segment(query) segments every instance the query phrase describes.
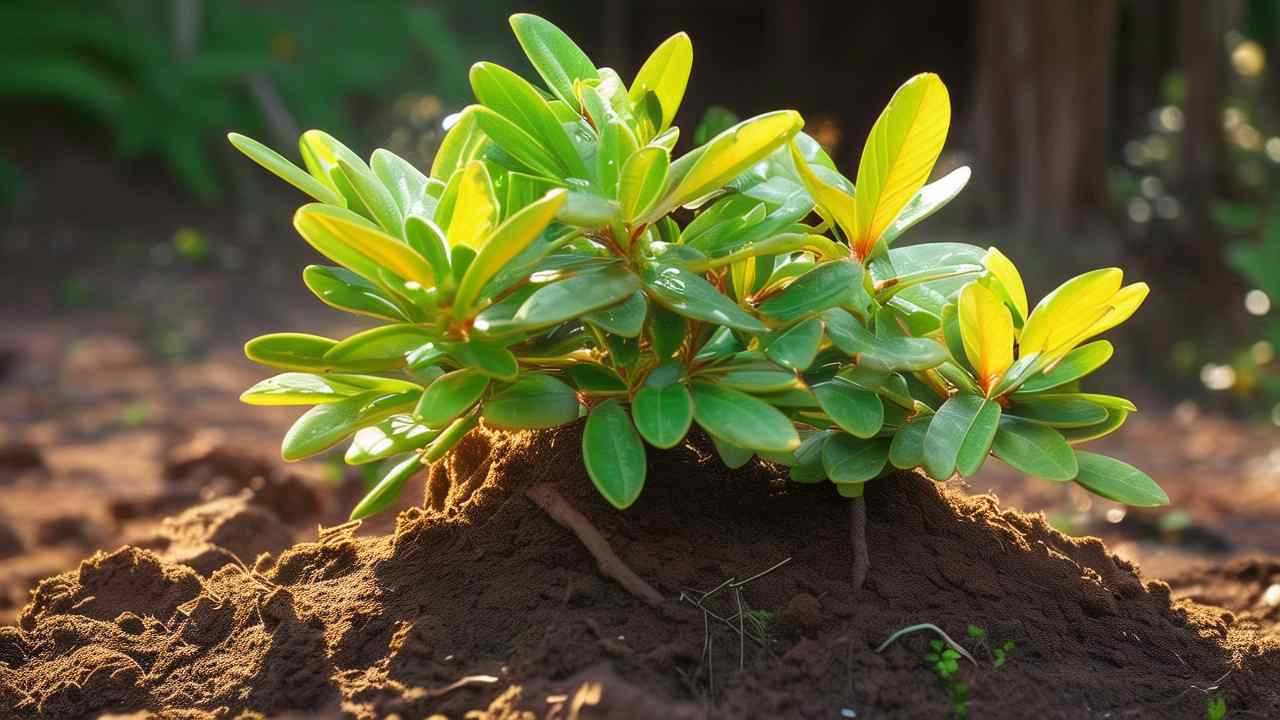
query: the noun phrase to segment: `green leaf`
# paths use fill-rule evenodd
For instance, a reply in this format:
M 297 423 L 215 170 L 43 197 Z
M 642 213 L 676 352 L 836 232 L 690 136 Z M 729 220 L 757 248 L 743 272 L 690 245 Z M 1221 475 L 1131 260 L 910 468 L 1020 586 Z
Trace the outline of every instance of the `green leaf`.
M 535 69 L 555 95 L 571 107 L 578 107 L 578 100 L 574 91 L 574 82 L 598 79 L 599 73 L 589 58 L 567 35 L 552 23 L 535 15 L 520 13 L 510 17 L 510 23 L 519 43 Z
M 630 223 L 642 216 L 657 202 L 665 185 L 670 164 L 669 152 L 661 148 L 650 146 L 644 148 L 627 158 L 622 167 L 618 188 L 618 198 L 624 219 Z
M 373 426 L 363 428 L 356 433 L 344 456 L 344 461 L 350 465 L 362 465 L 421 448 L 429 443 L 438 435 L 438 431 L 414 420 L 410 414 L 393 416 Z
M 794 449 L 800 444 L 799 437 L 792 422 L 777 409 L 763 401 L 745 393 L 707 383 L 695 383 L 692 388 L 694 404 L 694 418 L 707 432 L 739 447 L 768 451 L 785 451 Z
M 651 445 L 663 449 L 674 447 L 684 439 L 692 424 L 694 407 L 692 396 L 684 385 L 678 382 L 663 386 L 647 385 L 636 393 L 632 408 L 635 423 L 640 433 Z
M 662 211 L 655 214 L 664 215 L 671 209 L 702 197 L 718 189 L 792 138 L 803 126 L 803 119 L 795 111 L 785 110 L 760 115 L 742 122 L 726 130 L 697 150 L 691 165 L 687 162 L 672 164 L 671 179 L 676 184 L 657 207 Z
M 1008 409 L 1009 414 L 1037 423 L 1059 428 L 1069 428 L 1089 426 L 1106 420 L 1108 413 L 1105 407 L 1080 396 L 1068 395 L 1029 395 L 1025 397 L 1014 397 L 1012 405 Z
M 385 232 L 394 237 L 402 236 L 403 219 L 399 206 L 388 188 L 375 176 L 370 168 L 361 161 L 356 165 L 343 158 L 339 158 L 339 166 L 354 190 L 360 197 L 362 202 Z
M 639 337 L 643 329 L 648 310 L 648 303 L 645 295 L 639 291 L 634 293 L 623 302 L 613 306 L 585 314 L 582 319 L 612 334 L 629 338 Z
M 725 466 L 730 469 L 737 469 L 743 467 L 754 457 L 754 450 L 740 447 L 712 435 L 711 437 L 713 445 Z
M 549 150 L 557 160 L 559 171 L 568 176 L 586 178 L 586 168 L 561 124 L 546 102 L 533 86 L 510 70 L 492 63 L 480 62 L 471 67 L 470 79 L 474 94 L 480 102 L 514 123 Z
M 1053 368 L 1042 374 L 1032 377 L 1021 385 L 1019 392 L 1030 393 L 1046 391 L 1078 380 L 1090 374 L 1102 366 L 1112 357 L 1114 349 L 1111 343 L 1105 340 L 1099 340 L 1079 347 L 1066 354 Z
M 615 265 L 598 270 L 580 273 L 539 288 L 519 309 L 514 316 L 514 321 L 528 328 L 546 327 L 579 317 L 587 313 L 621 303 L 633 295 L 641 286 L 640 278 L 624 266 Z
M 412 455 L 390 469 L 353 510 L 350 516 L 350 520 L 359 520 L 369 517 L 389 508 L 399 496 L 408 480 L 423 467 L 421 457 Z
M 473 310 L 485 284 L 534 241 L 553 219 L 565 200 L 567 193 L 563 190 L 557 190 L 549 193 L 540 200 L 511 216 L 494 231 L 467 269 L 459 285 L 454 302 L 455 316 L 464 317 Z
M 627 384 L 614 370 L 599 364 L 587 362 L 583 362 L 569 366 L 565 370 L 565 374 L 578 390 L 596 394 L 625 394 L 628 390 Z
M 925 463 L 924 450 L 924 443 L 932 416 L 922 416 L 908 422 L 895 433 L 890 446 L 889 461 L 894 467 L 905 470 L 910 470 L 921 466 Z
M 619 120 L 610 120 L 602 127 L 596 155 L 596 185 L 605 198 L 618 199 L 620 186 L 619 181 L 625 162 L 638 150 L 638 144 L 632 130 Z
M 753 333 L 765 332 L 767 328 L 760 322 L 726 297 L 700 276 L 677 266 L 653 265 L 644 270 L 645 287 L 655 300 L 675 312 L 686 317 Z
M 410 163 L 404 159 L 387 150 L 379 148 L 371 155 L 370 166 L 374 174 L 391 195 L 401 215 L 405 217 L 416 215 L 423 218 L 431 217 L 434 200 L 427 195 L 428 178 Z
M 467 342 L 448 345 L 446 349 L 456 362 L 468 368 L 472 368 L 494 379 L 505 381 L 515 380 L 519 372 L 519 366 L 516 357 L 505 347 L 499 344 L 475 340 Z
M 1125 423 L 1130 412 L 1126 410 L 1116 409 L 1108 409 L 1108 416 L 1105 421 L 1092 425 L 1076 428 L 1064 428 L 1059 430 L 1069 443 L 1073 445 L 1101 438 L 1115 431 Z
M 442 182 L 447 182 L 450 177 L 478 156 L 488 139 L 477 124 L 474 109 L 481 106 L 471 106 L 458 115 L 452 127 L 448 129 L 433 159 L 431 170 L 431 177 Z
M 856 438 L 847 434 L 839 433 L 831 437 L 824 445 L 822 451 L 822 465 L 829 479 L 835 483 L 862 483 L 874 479 L 882 473 L 887 463 L 890 449 L 890 438 L 881 438 L 869 440 Z
M 584 464 L 596 488 L 609 503 L 621 510 L 633 504 L 643 489 L 647 467 L 646 454 L 640 437 L 623 407 L 616 400 L 608 400 L 593 408 L 588 417 L 583 434 L 582 449 Z
M 551 376 L 543 374 L 523 375 L 515 382 L 496 393 L 483 404 L 482 416 L 486 424 L 501 429 L 538 429 L 556 427 L 576 420 L 579 416 L 579 405 L 576 393 L 572 387 Z
M 1002 417 L 992 447 L 992 452 L 996 457 L 1025 474 L 1049 480 L 1065 482 L 1075 478 L 1079 468 L 1073 451 L 1062 434 L 1052 428 L 1011 417 Z
M 445 234 L 441 228 L 433 222 L 415 215 L 407 217 L 405 225 L 405 242 L 431 264 L 434 277 L 440 279 L 440 284 L 451 287 L 452 275 Z
M 558 178 L 562 174 L 560 162 L 553 153 L 535 138 L 515 123 L 490 108 L 482 105 L 474 106 L 471 112 L 478 126 L 492 141 L 513 159 L 529 171 L 537 175 L 550 178 Z
M 887 245 L 892 243 L 907 230 L 941 209 L 959 194 L 967 184 L 972 174 L 968 166 L 958 168 L 939 179 L 922 187 L 902 209 L 881 236 L 881 240 Z
M 832 309 L 823 313 L 829 338 L 836 347 L 846 354 L 857 356 L 861 365 L 882 371 L 899 370 L 919 371 L 936 367 L 946 359 L 946 351 L 935 341 L 925 338 L 887 336 L 877 336 L 844 310 Z
M 661 122 L 655 130 L 659 133 L 666 130 L 671 124 L 679 108 L 687 86 L 692 66 L 692 44 L 687 34 L 682 32 L 672 36 L 662 43 L 647 59 L 637 74 L 630 88 L 629 94 L 633 102 L 638 106 L 648 92 L 652 92 L 658 99 L 662 111 Z
M 789 323 L 806 316 L 824 311 L 842 304 L 850 295 L 853 288 L 862 282 L 863 269 L 860 264 L 849 261 L 833 261 L 821 265 L 799 277 L 780 293 L 769 298 L 759 306 L 759 312 L 779 323 Z
M 924 468 L 934 480 L 945 481 L 958 471 L 965 478 L 977 471 L 990 449 L 997 431 L 1001 411 L 999 403 L 972 394 L 957 394 L 946 401 L 931 420 L 924 442 Z
M 328 449 L 361 428 L 378 423 L 392 415 L 405 411 L 418 400 L 419 392 L 389 393 L 370 392 L 344 399 L 338 402 L 318 405 L 302 415 L 287 432 L 282 443 L 282 457 L 289 462 L 300 460 Z
M 383 232 L 350 211 L 330 205 L 308 204 L 298 210 L 294 218 L 294 226 L 303 237 L 322 254 L 374 283 L 380 283 L 378 269 L 384 269 L 403 279 L 413 281 L 425 288 L 434 286 L 432 268 L 424 258 L 403 242 Z
M 1131 465 L 1102 455 L 1075 450 L 1080 471 L 1074 480 L 1091 492 L 1114 501 L 1137 507 L 1154 507 L 1169 504 L 1168 496 L 1151 477 Z
M 396 303 L 381 291 L 377 286 L 345 268 L 311 265 L 305 268 L 303 274 L 304 283 L 322 302 L 337 309 L 402 323 L 408 319 Z
M 649 332 L 651 347 L 656 357 L 662 360 L 672 357 L 685 342 L 687 323 L 684 317 L 658 304 L 654 304 L 650 313 Z
M 434 333 L 420 326 L 411 324 L 395 324 L 376 327 L 353 335 L 343 340 L 329 350 L 325 355 L 325 360 L 338 366 L 367 361 L 389 361 L 401 366 L 406 356 L 434 339 Z
M 800 387 L 801 383 L 794 372 L 781 370 L 765 365 L 739 367 L 727 366 L 728 371 L 717 376 L 717 383 L 722 386 L 752 393 L 764 394 Z
M 884 408 L 883 403 L 877 394 L 860 389 L 840 378 L 813 385 L 812 390 L 824 412 L 838 425 L 847 432 L 858 438 L 871 438 L 881 430 L 884 422 Z
M 278 153 L 255 140 L 237 133 L 228 133 L 230 143 L 256 163 L 321 203 L 345 207 L 346 202 L 335 190 L 316 179 Z
M 434 381 L 424 392 L 413 414 L 419 420 L 431 427 L 438 428 L 442 427 L 471 408 L 483 395 L 489 384 L 490 378 L 479 371 L 470 369 L 462 369 L 445 374 Z
M 811 318 L 786 330 L 769 340 L 765 350 L 766 355 L 779 365 L 797 371 L 803 371 L 809 368 L 815 360 L 822 338 L 823 325 L 820 319 Z
M 287 370 L 316 371 L 325 371 L 334 368 L 333 364 L 325 359 L 325 354 L 336 345 L 337 341 L 319 336 L 299 333 L 274 333 L 257 337 L 247 342 L 244 349 L 247 357 L 255 362 L 273 367 Z
M 336 374 L 317 375 L 309 373 L 287 372 L 262 380 L 240 395 L 241 401 L 251 405 L 266 406 L 323 404 L 337 401 L 374 390 L 385 392 L 407 392 L 422 389 L 414 383 L 375 376 Z

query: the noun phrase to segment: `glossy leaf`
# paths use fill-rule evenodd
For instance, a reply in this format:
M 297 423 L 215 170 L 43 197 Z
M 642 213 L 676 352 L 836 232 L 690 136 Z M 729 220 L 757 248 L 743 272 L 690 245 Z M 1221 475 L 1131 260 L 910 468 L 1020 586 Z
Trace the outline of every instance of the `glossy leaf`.
M 570 366 L 565 369 L 565 374 L 579 391 L 583 391 L 594 394 L 625 394 L 628 390 L 627 384 L 614 370 L 603 365 L 587 362 Z
M 606 308 L 586 313 L 583 319 L 609 333 L 623 337 L 632 338 L 637 337 L 642 333 L 648 310 L 648 302 L 643 292 L 635 292 L 624 301 Z
M 719 188 L 747 168 L 790 140 L 803 126 L 803 120 L 797 112 L 787 110 L 769 113 L 746 120 L 722 132 L 704 146 L 690 168 L 678 177 L 678 181 L 660 207 L 672 208 L 699 198 Z
M 401 241 L 383 232 L 351 212 L 330 205 L 308 204 L 298 210 L 294 218 L 294 226 L 304 238 L 324 255 L 371 281 L 379 282 L 378 269 L 383 268 L 406 280 L 413 281 L 425 288 L 434 286 L 432 268 L 423 257 Z
M 1063 428 L 1059 430 L 1070 444 L 1074 445 L 1094 440 L 1110 434 L 1120 428 L 1126 421 L 1131 411 L 1119 409 L 1108 409 L 1107 419 L 1099 423 L 1075 428 Z
M 261 166 L 313 198 L 318 202 L 345 207 L 345 200 L 334 189 L 318 180 L 275 151 L 253 139 L 237 133 L 229 133 L 227 137 L 233 146 Z
M 462 171 L 457 189 L 457 194 L 447 230 L 448 240 L 451 246 L 467 247 L 479 251 L 499 222 L 500 209 L 491 178 L 484 162 L 474 159 Z
M 479 106 L 472 106 L 456 116 L 453 125 L 449 127 L 434 156 L 430 174 L 431 178 L 442 181 L 446 181 L 478 155 L 480 150 L 487 141 L 487 137 L 479 127 L 473 109 Z
M 293 424 L 285 436 L 282 445 L 282 458 L 291 462 L 315 455 L 335 445 L 361 428 L 375 424 L 394 414 L 407 410 L 417 401 L 419 393 L 415 391 L 402 393 L 388 393 L 370 392 L 344 399 L 338 402 L 318 405 L 305 413 Z
M 880 397 L 874 393 L 856 387 L 844 380 L 839 378 L 814 385 L 812 390 L 824 412 L 838 425 L 847 432 L 858 438 L 871 438 L 881 430 L 884 422 L 884 406 Z
M 1025 393 L 1030 393 L 1047 391 L 1078 380 L 1092 373 L 1106 363 L 1113 355 L 1114 349 L 1110 342 L 1101 340 L 1078 347 L 1067 354 L 1049 371 L 1034 376 L 1023 382 L 1018 391 Z
M 534 174 L 550 178 L 558 177 L 562 173 L 560 162 L 551 151 L 517 124 L 488 107 L 475 105 L 471 112 L 478 126 L 490 139 L 513 159 Z
M 556 190 L 510 217 L 495 230 L 471 263 L 461 281 L 455 296 L 455 316 L 461 316 L 472 309 L 486 283 L 532 243 L 553 219 L 565 200 L 566 191 Z
M 584 272 L 539 288 L 519 309 L 514 316 L 514 321 L 528 327 L 543 327 L 553 325 L 604 308 L 621 303 L 631 297 L 641 286 L 640 278 L 624 266 L 616 265 L 597 270 Z
M 797 371 L 803 371 L 809 368 L 815 360 L 823 335 L 823 325 L 820 319 L 810 318 L 778 334 L 767 342 L 765 352 L 769 359 L 786 368 Z
M 656 130 L 659 134 L 670 126 L 679 108 L 687 86 L 692 66 L 692 44 L 688 35 L 682 32 L 673 35 L 656 48 L 639 70 L 629 90 L 630 99 L 638 105 L 643 99 L 646 93 L 651 92 L 658 98 L 662 112 L 661 121 Z
M 353 335 L 343 340 L 329 350 L 325 355 L 325 359 L 337 365 L 374 360 L 390 360 L 402 363 L 407 355 L 436 338 L 432 332 L 420 326 L 409 324 L 396 324 L 376 327 Z
M 618 185 L 618 198 L 623 216 L 628 221 L 633 221 L 646 213 L 660 197 L 666 183 L 670 162 L 668 151 L 661 148 L 649 146 L 640 150 L 626 159 L 622 167 Z
M 350 516 L 350 520 L 359 520 L 369 517 L 389 508 L 399 496 L 408 480 L 423 468 L 422 459 L 414 455 L 393 466 L 367 494 L 353 510 Z
M 969 167 L 960 167 L 938 179 L 921 187 L 907 203 L 884 231 L 879 240 L 888 246 L 909 229 L 938 211 L 956 197 L 966 186 L 971 176 Z
M 502 429 L 540 429 L 561 426 L 579 418 L 579 405 L 576 392 L 567 384 L 551 376 L 543 374 L 522 375 L 517 381 L 500 390 L 483 404 L 482 417 L 487 425 Z
M 1015 321 L 1020 325 L 1024 323 L 1028 316 L 1028 301 L 1024 285 L 1020 273 L 1010 260 L 996 248 L 991 247 L 983 258 L 983 264 L 995 280 L 1002 297 L 1011 307 L 1016 314 Z
M 933 479 L 941 481 L 946 480 L 958 471 L 965 478 L 975 473 L 988 453 L 996 434 L 1001 413 L 1000 404 L 975 395 L 961 393 L 948 399 L 931 420 L 924 442 L 924 468 Z
M 763 324 L 731 301 L 700 276 L 677 266 L 652 266 L 645 271 L 644 280 L 647 291 L 656 300 L 671 310 L 683 316 L 748 332 L 758 333 L 768 330 Z
M 785 415 L 767 403 L 743 392 L 720 387 L 709 383 L 695 383 L 691 389 L 694 403 L 694 419 L 710 433 L 740 447 L 768 451 L 790 451 L 799 445 L 799 437 L 793 424 Z
M 1025 397 L 1016 397 L 1007 411 L 1011 414 L 1033 422 L 1060 428 L 1083 427 L 1105 421 L 1108 413 L 1106 408 L 1085 398 L 1069 395 L 1029 395 Z
M 305 268 L 303 274 L 304 283 L 322 302 L 337 309 L 397 322 L 404 322 L 408 319 L 397 303 L 391 299 L 374 284 L 345 268 L 311 265 Z
M 1120 289 L 1124 273 L 1114 267 L 1092 271 L 1068 280 L 1040 301 L 1030 314 L 1020 337 L 1020 348 L 1023 353 L 1054 351 L 1077 338 L 1106 314 L 1106 304 Z
M 824 445 L 822 451 L 822 465 L 829 479 L 835 483 L 863 483 L 878 477 L 883 471 L 887 463 L 890 449 L 890 438 L 882 438 L 867 440 L 840 433 L 833 436 Z
M 470 78 L 473 91 L 479 101 L 515 124 L 549 150 L 556 160 L 560 171 L 572 177 L 585 177 L 585 168 L 563 127 L 541 95 L 525 80 L 504 67 L 492 63 L 480 62 L 471 67 Z
M 574 90 L 575 81 L 598 79 L 598 72 L 589 58 L 567 35 L 552 23 L 535 15 L 521 13 L 511 16 L 510 23 L 519 43 L 535 69 L 558 98 L 573 107 L 577 107 L 578 103 Z
M 760 304 L 759 309 L 762 314 L 779 323 L 789 323 L 806 316 L 822 312 L 843 303 L 849 296 L 852 288 L 862 282 L 862 265 L 849 261 L 836 261 L 820 265 L 797 279 L 781 292 Z
M 1075 479 L 1077 483 L 1095 494 L 1127 505 L 1139 507 L 1155 507 L 1169 504 L 1168 496 L 1151 477 L 1131 465 L 1106 456 L 1077 450 L 1076 454 L 1079 466 L 1079 472 Z
M 338 162 L 343 174 L 381 229 L 392 237 L 398 237 L 402 234 L 403 216 L 394 196 L 365 163 L 354 164 L 345 158 L 339 158 Z
M 490 382 L 489 377 L 479 371 L 471 369 L 462 369 L 445 374 L 437 379 L 427 387 L 414 411 L 413 416 L 429 427 L 441 428 L 468 410 L 482 397 Z
M 856 221 L 853 195 L 825 178 L 819 176 L 811 166 L 808 159 L 803 155 L 798 142 L 791 143 L 791 156 L 798 176 L 821 212 L 840 228 L 847 240 L 856 234 Z
M 506 348 L 498 344 L 474 340 L 467 342 L 447 346 L 447 351 L 456 361 L 464 366 L 478 371 L 497 380 L 514 380 L 519 372 L 518 362 L 515 356 Z
M 998 430 L 992 445 L 992 454 L 1019 471 L 1035 477 L 1062 482 L 1073 480 L 1079 470 L 1075 454 L 1061 433 L 1050 427 L 1029 422 L 1013 417 L 1006 416 L 1001 418 Z
M 638 497 L 643 488 L 647 467 L 646 455 L 641 439 L 625 409 L 616 400 L 608 400 L 594 407 L 589 414 L 583 434 L 582 450 L 585 467 L 597 489 L 609 503 L 620 510 L 629 507 Z
M 300 333 L 274 333 L 257 337 L 246 343 L 244 350 L 247 357 L 258 363 L 281 369 L 307 371 L 323 371 L 332 369 L 333 365 L 323 357 L 338 341 L 318 336 Z
M 896 468 L 908 470 L 923 466 L 925 461 L 924 450 L 924 444 L 932 416 L 925 416 L 910 421 L 897 431 L 894 435 L 890 446 L 889 461 Z
M 673 383 L 664 386 L 646 385 L 636 393 L 632 406 L 632 412 L 637 429 L 648 443 L 658 448 L 666 449 L 676 446 L 685 438 L 693 420 L 693 400 L 687 388 L 682 383 Z
M 421 389 L 416 384 L 400 380 L 373 376 L 334 374 L 319 375 L 310 373 L 287 372 L 262 380 L 241 394 L 240 399 L 247 404 L 263 406 L 320 404 L 334 402 L 374 390 L 386 392 L 407 392 Z
M 438 431 L 414 420 L 411 415 L 404 414 L 393 416 L 375 425 L 363 428 L 356 432 L 344 456 L 344 462 L 350 465 L 360 465 L 378 461 L 399 454 L 419 449 L 428 444 L 438 435 Z
M 867 257 L 889 227 L 912 198 L 925 184 L 941 151 L 950 124 L 950 102 L 946 87 L 934 73 L 924 73 L 911 78 L 895 94 L 872 128 L 863 151 L 855 183 L 856 235 L 850 240 L 860 257 Z
M 1009 310 L 996 294 L 977 282 L 968 284 L 961 293 L 957 307 L 959 323 L 965 355 L 976 372 L 980 385 L 989 391 L 994 388 L 1000 379 L 1013 363 L 1014 339 L 1014 329 L 1012 316 Z

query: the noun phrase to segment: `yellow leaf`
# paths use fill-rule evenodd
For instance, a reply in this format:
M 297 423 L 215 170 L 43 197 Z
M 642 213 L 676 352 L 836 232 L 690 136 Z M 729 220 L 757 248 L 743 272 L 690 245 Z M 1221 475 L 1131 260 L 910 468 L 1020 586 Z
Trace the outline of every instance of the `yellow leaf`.
M 967 285 L 961 292 L 957 308 L 964 351 L 978 376 L 980 384 L 984 390 L 989 390 L 995 386 L 1013 362 L 1014 333 L 1012 316 L 1008 308 L 996 294 L 981 284 L 975 282 Z
M 1020 340 L 1020 351 L 1022 355 L 1059 349 L 1099 321 L 1106 312 L 1108 301 L 1119 291 L 1123 278 L 1123 272 L 1117 268 L 1106 268 L 1089 272 L 1068 280 L 1040 301 L 1027 319 Z
M 481 160 L 473 160 L 464 167 L 459 187 L 454 211 L 446 234 L 451 246 L 463 246 L 479 250 L 482 242 L 497 224 L 499 217 L 499 206 L 487 168 Z
M 457 318 L 466 317 L 480 297 L 486 283 L 512 260 L 529 246 L 555 218 L 556 214 L 564 204 L 568 193 L 563 188 L 549 191 L 545 196 L 515 213 L 493 231 L 492 235 L 483 242 L 479 252 L 468 268 L 459 285 L 454 302 L 454 313 Z
M 983 264 L 1000 285 L 1007 296 L 1006 300 L 1011 303 L 1018 314 L 1018 320 L 1026 320 L 1028 312 L 1028 302 L 1024 285 L 1019 272 L 1012 262 L 995 247 L 990 247 L 983 259 Z
M 401 241 L 385 233 L 361 217 L 341 208 L 318 204 L 307 204 L 295 214 L 295 226 L 306 239 L 327 255 L 333 257 L 328 250 L 336 242 L 356 253 L 366 261 L 386 269 L 402 279 L 417 282 L 425 289 L 434 286 L 432 267 L 420 254 Z
M 897 91 L 872 128 L 862 154 L 855 184 L 856 233 L 850 242 L 860 259 L 869 256 L 882 235 L 907 203 L 926 182 L 942 149 L 949 127 L 951 111 L 947 89 L 936 74 L 924 73 L 911 78 Z
M 657 97 L 662 107 L 662 122 L 656 132 L 661 133 L 671 124 L 684 96 L 692 66 L 692 46 L 689 36 L 681 31 L 667 39 L 650 55 L 637 74 L 629 90 L 629 95 L 633 103 L 639 104 L 646 92 L 653 91 Z
M 1132 316 L 1145 300 L 1149 293 L 1149 286 L 1145 283 L 1136 283 L 1125 287 L 1116 293 L 1107 303 L 1108 308 L 1103 317 L 1091 325 L 1083 335 L 1075 341 L 1073 345 L 1112 329 Z
M 803 128 L 803 120 L 797 111 L 784 110 L 767 113 L 748 119 L 722 132 L 704 146 L 696 160 L 662 205 L 680 205 L 702 197 L 718 189 L 795 136 Z M 678 161 L 672 165 L 672 176 L 676 175 Z
M 852 240 L 856 231 L 855 223 L 854 198 L 839 188 L 824 182 L 813 171 L 794 142 L 790 146 L 791 156 L 801 179 L 821 212 L 837 224 L 846 238 Z

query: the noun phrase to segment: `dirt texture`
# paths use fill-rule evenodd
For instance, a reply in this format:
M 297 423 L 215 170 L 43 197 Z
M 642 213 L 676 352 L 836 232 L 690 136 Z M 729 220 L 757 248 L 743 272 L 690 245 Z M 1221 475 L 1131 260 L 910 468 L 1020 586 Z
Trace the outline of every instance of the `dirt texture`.
M 876 481 L 867 490 L 871 575 L 857 596 L 850 590 L 849 512 L 830 487 L 789 485 L 763 465 L 728 472 L 696 444 L 653 456 L 648 485 L 637 504 L 622 514 L 599 500 L 579 461 L 579 428 L 548 433 L 476 436 L 429 475 L 425 506 L 404 511 L 391 534 L 363 535 L 350 525 L 330 529 L 277 555 L 262 552 L 254 526 L 266 537 L 275 515 L 234 498 L 187 513 L 160 531 L 171 545 L 100 552 L 73 571 L 40 582 L 15 627 L 0 628 L 0 717 L 83 718 L 109 712 L 184 718 L 277 716 L 530 718 L 785 717 L 940 718 L 953 710 L 947 690 L 925 663 L 929 633 L 907 635 L 879 654 L 875 650 L 895 629 L 932 622 L 963 643 L 978 663 L 963 662 L 955 678 L 967 688 L 969 716 L 989 718 L 1203 718 L 1208 693 L 1221 694 L 1240 716 L 1280 717 L 1280 622 L 1266 606 L 1265 587 L 1277 579 L 1274 565 L 1229 566 L 1220 581 L 1247 588 L 1208 600 L 1233 603 L 1231 610 L 1173 598 L 1168 584 L 1148 580 L 1095 539 L 1068 539 L 1036 516 L 1001 510 L 993 497 L 964 497 L 909 473 Z M 599 527 L 621 557 L 668 600 L 654 609 L 600 576 L 583 545 L 524 496 L 526 487 L 548 481 Z M 746 579 L 789 558 L 774 571 L 694 605 L 692 601 L 731 578 Z M 237 561 L 191 560 L 189 549 L 222 543 Z M 990 646 L 1014 641 L 1005 664 L 994 668 Z M 966 637 L 969 624 L 986 628 L 987 642 Z

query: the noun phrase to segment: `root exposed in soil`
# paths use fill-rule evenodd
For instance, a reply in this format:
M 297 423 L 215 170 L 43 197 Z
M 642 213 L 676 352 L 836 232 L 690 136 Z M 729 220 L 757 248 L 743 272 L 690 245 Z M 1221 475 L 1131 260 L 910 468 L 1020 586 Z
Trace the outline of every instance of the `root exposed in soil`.
M 762 465 L 730 472 L 693 447 L 653 454 L 645 493 L 629 511 L 619 513 L 597 496 L 579 458 L 580 428 L 549 433 L 475 436 L 430 474 L 426 506 L 401 513 L 394 534 L 365 538 L 344 531 L 257 561 L 252 572 L 236 563 L 199 565 L 206 574 L 137 547 L 96 555 L 75 570 L 41 582 L 15 628 L 0 628 L 0 717 L 73 718 L 146 710 L 191 711 L 182 717 L 234 717 L 246 711 L 269 716 L 293 711 L 364 718 L 481 712 L 475 717 L 539 717 L 583 698 L 580 718 L 833 717 L 848 707 L 860 717 L 939 718 L 951 711 L 948 694 L 924 663 L 928 637 L 915 633 L 877 654 L 874 649 L 901 627 L 929 622 L 962 639 L 969 624 L 982 626 L 993 641 L 1016 643 L 999 669 L 973 644 L 980 667 L 961 666 L 972 718 L 1202 718 L 1206 687 L 1217 681 L 1233 715 L 1280 717 L 1280 624 L 1171 598 L 1169 585 L 1145 580 L 1095 539 L 1067 539 L 1038 517 L 1000 510 L 993 498 L 954 495 L 913 474 L 873 481 L 865 492 L 871 573 L 855 599 L 850 574 L 849 510 L 829 485 L 796 486 Z M 751 629 L 751 644 L 725 623 L 705 624 L 706 614 L 655 609 L 600 574 L 594 555 L 525 495 L 538 483 L 549 483 L 606 537 L 620 559 L 666 597 L 756 573 L 792 558 L 736 595 L 745 608 L 730 625 Z M 245 513 L 237 523 L 271 516 Z

